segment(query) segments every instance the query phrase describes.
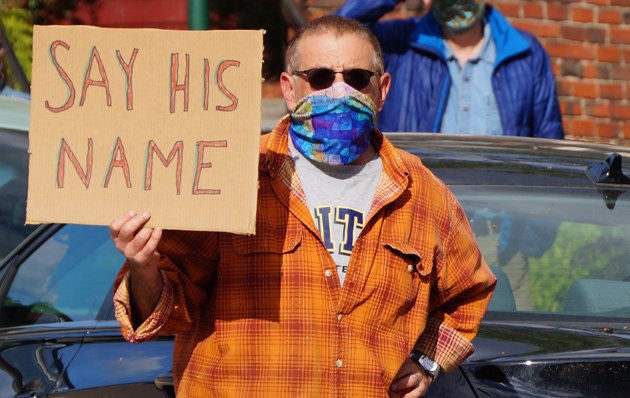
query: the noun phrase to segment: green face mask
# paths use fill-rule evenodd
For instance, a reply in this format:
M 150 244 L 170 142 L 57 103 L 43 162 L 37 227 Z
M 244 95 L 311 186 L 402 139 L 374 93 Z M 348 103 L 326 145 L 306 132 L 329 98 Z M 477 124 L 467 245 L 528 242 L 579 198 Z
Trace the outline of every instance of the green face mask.
M 434 0 L 432 3 L 432 11 L 437 22 L 444 28 L 454 33 L 461 33 L 467 31 L 477 23 L 484 16 L 485 0 Z

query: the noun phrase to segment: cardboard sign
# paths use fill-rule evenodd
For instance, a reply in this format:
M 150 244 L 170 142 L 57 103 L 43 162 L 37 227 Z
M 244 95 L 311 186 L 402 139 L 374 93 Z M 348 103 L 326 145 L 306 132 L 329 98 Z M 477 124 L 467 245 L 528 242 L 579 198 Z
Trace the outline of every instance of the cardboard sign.
M 108 225 L 113 219 L 128 210 L 149 211 L 152 215 L 151 225 L 171 229 L 223 231 L 239 233 L 255 233 L 258 158 L 261 116 L 262 31 L 168 31 L 149 29 L 109 29 L 80 26 L 36 26 L 34 32 L 27 223 L 51 222 Z

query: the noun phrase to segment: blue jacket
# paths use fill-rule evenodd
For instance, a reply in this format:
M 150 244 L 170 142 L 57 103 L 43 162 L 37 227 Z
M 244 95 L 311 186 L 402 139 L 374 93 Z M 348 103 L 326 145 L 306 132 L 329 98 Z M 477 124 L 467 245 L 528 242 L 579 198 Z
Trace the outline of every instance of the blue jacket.
M 388 97 L 379 116 L 379 128 L 383 131 L 402 131 L 439 132 L 450 89 L 451 81 L 444 53 L 444 45 L 440 27 L 431 12 L 422 18 L 377 22 L 382 15 L 394 8 L 398 0 L 349 0 L 337 11 L 338 15 L 354 18 L 369 25 L 380 42 L 384 53 L 385 68 L 392 76 L 392 83 Z M 497 52 L 492 79 L 493 89 L 499 110 L 504 135 L 552 138 L 564 138 L 560 109 L 556 93 L 554 76 L 547 53 L 535 37 L 527 32 L 514 29 L 498 11 L 486 5 L 485 17 L 490 25 Z

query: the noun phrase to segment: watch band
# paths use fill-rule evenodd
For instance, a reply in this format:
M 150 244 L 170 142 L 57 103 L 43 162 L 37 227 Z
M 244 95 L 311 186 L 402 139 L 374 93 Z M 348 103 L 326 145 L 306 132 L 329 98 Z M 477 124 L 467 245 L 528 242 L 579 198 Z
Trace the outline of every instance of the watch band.
M 439 375 L 441 368 L 439 364 L 427 356 L 421 353 L 416 351 L 412 351 L 409 357 L 415 361 L 424 369 L 426 373 L 430 375 L 435 379 Z

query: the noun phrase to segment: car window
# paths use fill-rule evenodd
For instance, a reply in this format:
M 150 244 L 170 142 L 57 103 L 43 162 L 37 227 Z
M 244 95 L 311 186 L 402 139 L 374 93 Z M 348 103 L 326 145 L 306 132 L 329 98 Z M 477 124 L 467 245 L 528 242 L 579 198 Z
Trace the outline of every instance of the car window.
M 52 236 L 21 264 L 2 304 L 2 315 L 0 319 L 0 326 L 17 326 L 43 323 L 94 320 L 103 305 L 111 306 L 108 295 L 115 277 L 123 262 L 124 258 L 114 247 L 106 227 L 74 225 L 66 225 Z
M 623 191 L 612 207 L 607 206 L 601 194 L 595 189 L 560 188 L 478 187 L 452 186 L 467 214 L 483 255 L 497 277 L 497 286 L 490 307 L 490 311 L 532 313 L 587 317 L 615 317 L 627 322 L 630 318 L 630 193 Z
M 0 129 L 0 260 L 4 257 L 36 228 L 32 225 L 25 226 L 26 204 L 28 173 L 28 158 L 27 147 L 28 143 L 26 133 L 12 130 Z

